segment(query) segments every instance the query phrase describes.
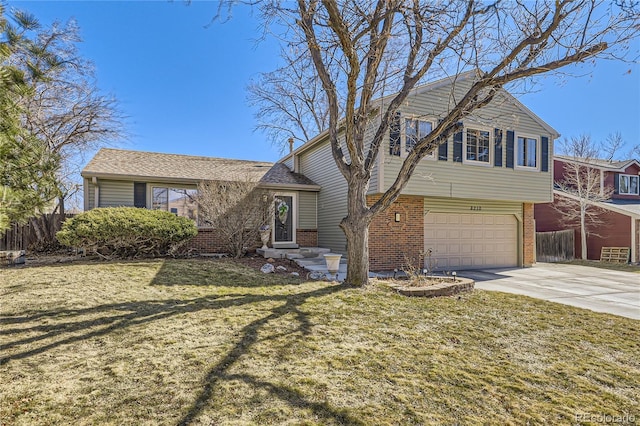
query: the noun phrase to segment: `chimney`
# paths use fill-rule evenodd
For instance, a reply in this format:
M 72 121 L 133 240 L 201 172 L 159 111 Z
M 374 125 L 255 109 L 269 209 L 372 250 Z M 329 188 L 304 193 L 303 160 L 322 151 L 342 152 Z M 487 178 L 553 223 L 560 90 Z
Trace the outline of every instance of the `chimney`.
M 291 154 L 293 151 L 294 144 L 294 140 L 293 137 L 291 137 L 288 139 L 290 152 Z

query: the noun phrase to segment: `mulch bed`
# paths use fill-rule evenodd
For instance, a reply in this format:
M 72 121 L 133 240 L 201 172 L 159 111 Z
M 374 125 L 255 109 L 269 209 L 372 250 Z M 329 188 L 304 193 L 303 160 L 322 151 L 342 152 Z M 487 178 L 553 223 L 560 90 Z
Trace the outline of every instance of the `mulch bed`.
M 272 259 L 272 262 L 268 262 L 268 260 L 261 256 L 257 255 L 251 255 L 238 259 L 232 259 L 235 261 L 251 268 L 258 270 L 266 263 L 272 263 L 276 269 L 276 274 L 289 274 L 293 272 L 297 272 L 301 278 L 305 278 L 309 271 L 296 264 L 293 260 L 285 259 Z M 277 266 L 284 266 L 287 270 L 285 271 L 278 271 Z
M 289 274 L 293 272 L 297 272 L 304 279 L 309 271 L 297 265 L 294 261 L 287 259 L 275 259 L 271 262 L 261 256 L 254 254 L 250 254 L 240 259 L 226 258 L 219 259 L 213 258 L 201 258 L 205 261 L 231 261 L 239 263 L 253 269 L 258 270 L 266 263 L 272 263 L 276 269 L 276 274 Z M 89 261 L 106 262 L 95 256 L 89 256 L 83 257 L 70 253 L 66 250 L 43 253 L 31 252 L 27 252 L 25 265 L 20 265 L 19 267 L 41 266 L 82 261 Z M 280 266 L 286 267 L 286 271 L 281 271 L 276 268 Z M 113 260 L 118 262 L 118 259 Z

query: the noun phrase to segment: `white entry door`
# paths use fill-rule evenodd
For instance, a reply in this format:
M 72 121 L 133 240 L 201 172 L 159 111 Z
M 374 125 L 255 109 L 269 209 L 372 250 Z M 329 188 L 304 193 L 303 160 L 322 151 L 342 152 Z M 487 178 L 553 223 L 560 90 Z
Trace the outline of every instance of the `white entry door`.
M 432 262 L 435 262 L 436 270 L 450 271 L 469 269 L 500 267 L 518 267 L 518 242 L 517 221 L 513 215 L 436 213 L 430 212 L 425 217 L 425 251 L 432 250 Z M 428 260 L 425 256 L 425 267 Z

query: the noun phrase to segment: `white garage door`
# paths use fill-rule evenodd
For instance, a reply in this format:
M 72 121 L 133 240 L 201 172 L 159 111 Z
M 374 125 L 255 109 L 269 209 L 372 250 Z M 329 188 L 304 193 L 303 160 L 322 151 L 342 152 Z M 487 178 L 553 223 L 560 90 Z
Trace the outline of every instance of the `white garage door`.
M 517 267 L 517 221 L 513 215 L 501 215 L 438 213 L 429 212 L 425 217 L 425 251 L 432 250 L 432 257 L 436 262 L 436 270 L 445 271 L 493 267 Z

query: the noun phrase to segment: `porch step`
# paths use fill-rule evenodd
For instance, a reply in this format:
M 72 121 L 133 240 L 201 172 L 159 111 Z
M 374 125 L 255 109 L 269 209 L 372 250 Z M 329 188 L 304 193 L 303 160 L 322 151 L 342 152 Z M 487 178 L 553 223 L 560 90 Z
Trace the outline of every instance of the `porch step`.
M 294 243 L 275 243 L 273 248 L 276 249 L 298 249 L 299 247 L 299 245 Z
M 301 259 L 321 257 L 324 262 L 322 255 L 330 252 L 330 249 L 315 247 L 303 247 L 299 248 L 279 248 L 257 249 L 256 252 L 266 258 L 270 258 L 279 259 L 283 258 L 294 259 Z

